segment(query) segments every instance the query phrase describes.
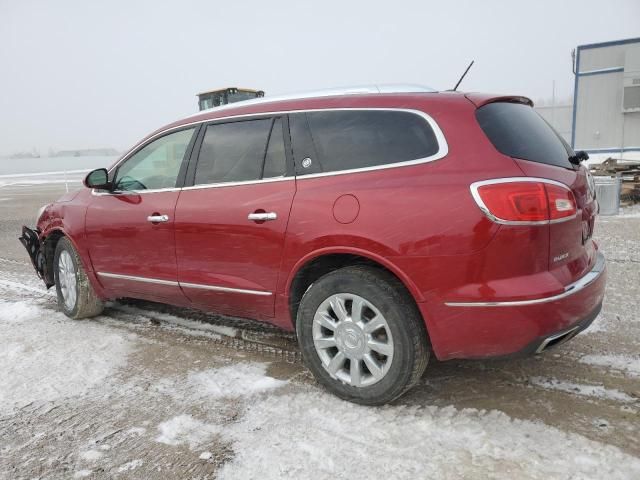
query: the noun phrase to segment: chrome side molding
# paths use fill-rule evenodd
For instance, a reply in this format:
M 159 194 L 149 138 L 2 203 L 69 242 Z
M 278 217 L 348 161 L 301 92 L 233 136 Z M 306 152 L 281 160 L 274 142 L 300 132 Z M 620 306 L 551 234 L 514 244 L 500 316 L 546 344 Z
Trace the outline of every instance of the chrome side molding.
M 171 286 L 177 286 L 183 288 L 201 289 L 224 292 L 246 294 L 264 296 L 271 296 L 273 292 L 245 289 L 240 289 L 228 287 L 180 282 L 152 278 L 127 275 L 104 272 L 97 272 L 97 275 L 101 277 L 108 278 L 147 283 Z
M 565 287 L 564 292 L 556 295 L 529 300 L 513 301 L 483 302 L 445 302 L 445 305 L 453 307 L 507 307 L 528 305 L 532 305 L 556 301 L 577 293 L 585 288 L 599 278 L 601 274 L 605 271 L 606 265 L 606 261 L 604 255 L 598 251 L 595 264 L 591 270 L 577 281 Z

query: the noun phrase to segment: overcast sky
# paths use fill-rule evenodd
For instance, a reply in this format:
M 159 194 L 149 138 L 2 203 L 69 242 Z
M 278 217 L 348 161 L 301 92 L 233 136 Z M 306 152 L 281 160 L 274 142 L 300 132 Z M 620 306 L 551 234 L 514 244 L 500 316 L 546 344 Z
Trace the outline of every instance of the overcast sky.
M 346 0 L 300 1 L 172 1 L 0 0 L 0 154 L 26 149 L 105 147 L 124 149 L 155 128 L 197 110 L 195 93 L 220 86 L 246 86 L 265 90 L 267 95 L 348 85 L 384 83 L 418 83 L 441 89 L 451 88 L 472 58 L 476 62 L 460 89 L 528 95 L 533 99 L 550 98 L 554 79 L 558 98 L 569 98 L 573 88 L 570 51 L 577 45 L 640 36 L 640 0 L 510 1 L 350 1 Z

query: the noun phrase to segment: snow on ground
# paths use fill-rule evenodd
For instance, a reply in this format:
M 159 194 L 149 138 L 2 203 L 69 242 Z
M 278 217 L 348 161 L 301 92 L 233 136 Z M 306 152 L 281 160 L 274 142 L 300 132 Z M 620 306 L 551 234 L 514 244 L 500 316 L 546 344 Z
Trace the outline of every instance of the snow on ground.
M 240 422 L 229 427 L 225 434 L 233 440 L 234 458 L 224 465 L 219 478 L 224 479 L 328 478 L 430 478 L 447 479 L 468 478 L 533 479 L 566 478 L 623 479 L 640 478 L 640 461 L 615 448 L 536 422 L 513 420 L 502 412 L 470 409 L 459 410 L 452 407 L 392 407 L 371 408 L 354 405 L 313 389 L 307 392 L 282 396 L 267 396 L 249 406 Z
M 119 368 L 126 364 L 127 356 L 132 350 L 135 343 L 135 335 L 118 333 L 112 329 L 92 322 L 71 321 L 61 313 L 43 308 L 34 301 L 0 301 L 0 337 L 2 341 L 0 352 L 0 413 L 7 413 L 20 406 L 36 401 L 49 401 L 82 395 L 103 382 Z
M 216 398 L 246 396 L 278 388 L 288 383 L 265 375 L 267 365 L 255 363 L 240 363 L 230 366 L 193 373 L 189 375 L 188 383 L 203 395 L 209 398 Z
M 234 455 L 222 468 L 219 475 L 221 479 L 378 478 L 494 478 L 498 479 L 529 478 L 533 479 L 562 478 L 599 479 L 605 476 L 611 480 L 640 477 L 640 461 L 614 447 L 589 440 L 580 435 L 567 433 L 542 423 L 512 419 L 502 412 L 430 406 L 423 407 L 389 406 L 376 408 L 359 406 L 343 401 L 312 386 L 302 386 L 274 379 L 266 374 L 267 365 L 259 362 L 246 362 L 165 378 L 158 393 L 174 395 L 187 403 L 204 402 L 212 412 L 231 402 L 238 407 L 237 421 L 232 422 L 209 415 L 206 419 L 182 413 L 159 424 L 156 441 L 176 447 L 188 446 L 191 451 L 202 449 L 199 459 L 207 461 L 213 456 L 207 447 L 221 442 L 230 444 Z
M 118 468 L 118 472 L 124 472 L 134 470 L 144 464 L 144 461 L 140 459 L 136 459 L 122 465 Z
M 190 398 L 202 400 L 206 399 L 211 400 L 244 396 L 246 397 L 256 394 L 276 389 L 286 384 L 286 381 L 276 379 L 265 375 L 267 365 L 253 362 L 245 362 L 223 367 L 192 372 L 185 378 L 180 377 L 164 378 L 156 384 L 154 388 L 157 392 L 180 398 L 186 395 Z
M 586 364 L 605 367 L 623 372 L 634 377 L 640 377 L 640 358 L 636 358 L 622 355 L 594 355 L 586 355 L 580 358 L 579 361 Z
M 553 378 L 532 377 L 528 381 L 533 385 L 539 386 L 546 389 L 550 389 L 583 396 L 610 400 L 625 403 L 632 403 L 637 401 L 637 399 L 615 389 L 610 389 L 597 385 L 587 385 L 564 381 Z
M 198 367 L 162 377 L 149 386 L 146 375 L 143 402 L 173 405 L 165 417 L 147 428 L 130 425 L 122 435 L 136 437 L 136 444 L 163 445 L 180 458 L 188 448 L 202 461 L 211 462 L 218 445 L 229 445 L 232 453 L 218 473 L 222 479 L 377 478 L 491 478 L 500 479 L 595 478 L 621 479 L 640 478 L 640 461 L 614 447 L 537 422 L 512 419 L 503 412 L 431 406 L 416 407 L 400 405 L 371 408 L 344 402 L 314 386 L 275 379 L 267 373 L 268 364 L 256 361 L 240 361 L 214 368 Z M 125 365 L 132 349 L 145 347 L 133 335 L 99 321 L 72 321 L 33 299 L 29 301 L 0 301 L 0 337 L 4 348 L 0 352 L 0 394 L 3 405 L 14 405 L 37 400 L 51 400 L 79 395 L 112 377 L 118 368 Z M 116 463 L 91 442 L 76 452 L 80 467 L 73 477 L 93 476 L 97 471 L 134 475 L 149 465 L 149 458 L 131 457 Z M 619 391 L 595 387 L 585 393 L 626 402 L 629 397 Z M 560 385 L 572 391 L 576 385 L 552 382 L 552 389 Z M 231 404 L 236 412 L 231 418 L 222 414 Z M 167 394 L 172 402 L 161 401 Z
M 221 430 L 219 426 L 203 422 L 188 415 L 184 414 L 173 418 L 160 424 L 158 427 L 160 434 L 156 439 L 157 442 L 163 443 L 169 445 L 178 445 L 187 444 L 192 450 L 203 444 L 209 442 Z

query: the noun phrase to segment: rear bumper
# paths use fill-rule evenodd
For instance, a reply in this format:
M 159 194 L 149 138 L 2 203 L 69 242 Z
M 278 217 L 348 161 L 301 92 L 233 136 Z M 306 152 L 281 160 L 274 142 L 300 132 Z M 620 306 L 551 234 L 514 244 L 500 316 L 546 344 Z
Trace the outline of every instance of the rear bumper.
M 604 295 L 606 279 L 606 263 L 603 255 L 598 251 L 595 264 L 590 271 L 574 283 L 565 287 L 564 291 L 553 295 L 518 301 L 492 302 L 446 302 L 438 305 L 423 303 L 419 305 L 426 322 L 434 352 L 439 359 L 497 357 L 525 353 L 536 353 L 570 338 L 587 327 L 599 313 Z

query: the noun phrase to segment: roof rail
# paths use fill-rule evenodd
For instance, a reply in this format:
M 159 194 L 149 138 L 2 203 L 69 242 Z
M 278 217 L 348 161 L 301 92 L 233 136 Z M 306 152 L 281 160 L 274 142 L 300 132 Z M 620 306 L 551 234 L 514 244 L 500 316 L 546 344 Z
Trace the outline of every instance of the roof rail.
M 406 84 L 386 84 L 384 85 L 368 85 L 326 89 L 274 96 L 241 101 L 200 111 L 198 113 L 191 115 L 187 118 L 193 117 L 214 111 L 226 110 L 248 105 L 252 105 L 282 101 L 321 97 L 349 95 L 370 94 L 401 93 L 434 93 L 438 91 L 426 86 Z

